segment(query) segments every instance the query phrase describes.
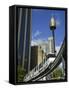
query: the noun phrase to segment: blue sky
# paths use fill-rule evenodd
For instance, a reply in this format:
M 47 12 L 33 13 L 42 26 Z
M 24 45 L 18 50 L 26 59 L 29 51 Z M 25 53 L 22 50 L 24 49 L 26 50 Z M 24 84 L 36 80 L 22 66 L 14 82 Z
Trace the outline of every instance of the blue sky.
M 48 37 L 52 36 L 52 33 L 49 26 L 50 20 L 52 16 L 54 16 L 56 20 L 57 26 L 56 25 L 55 36 L 56 46 L 59 46 L 62 42 L 64 38 L 65 30 L 65 12 L 64 11 L 54 10 L 40 9 L 32 9 L 32 41 L 37 40 L 47 40 L 48 38 Z

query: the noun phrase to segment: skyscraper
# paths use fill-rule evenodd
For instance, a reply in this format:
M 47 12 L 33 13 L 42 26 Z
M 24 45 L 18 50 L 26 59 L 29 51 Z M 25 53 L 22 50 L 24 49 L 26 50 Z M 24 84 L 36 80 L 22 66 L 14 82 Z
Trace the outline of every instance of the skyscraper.
M 54 53 L 54 48 L 53 37 L 49 37 L 48 40 L 48 53 L 50 54 Z
M 40 47 L 42 46 L 32 46 L 31 49 L 31 67 L 30 65 L 31 69 L 31 70 L 35 67 L 37 66 L 35 65 L 38 65 L 42 62 L 45 57 L 45 54 L 42 48 Z
M 46 41 L 44 41 L 39 44 L 45 53 L 48 53 L 48 42 Z
M 22 65 L 22 69 L 23 67 L 26 71 L 27 73 L 30 69 L 30 55 L 31 47 L 30 48 L 31 41 L 31 9 L 29 8 L 18 8 L 18 19 L 19 17 L 18 22 L 18 42 L 17 40 L 18 44 L 18 48 L 17 46 L 18 52 L 18 64 Z

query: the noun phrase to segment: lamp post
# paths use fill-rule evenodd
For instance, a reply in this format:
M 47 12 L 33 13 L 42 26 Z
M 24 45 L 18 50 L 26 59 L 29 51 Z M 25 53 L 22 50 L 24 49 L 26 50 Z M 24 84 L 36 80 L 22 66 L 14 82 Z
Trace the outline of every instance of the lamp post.
M 54 31 L 56 28 L 56 21 L 54 17 L 52 15 L 50 22 L 50 30 L 52 31 L 53 41 L 53 46 L 54 44 L 53 49 L 53 50 L 54 55 L 56 51 L 55 50 L 55 36 Z

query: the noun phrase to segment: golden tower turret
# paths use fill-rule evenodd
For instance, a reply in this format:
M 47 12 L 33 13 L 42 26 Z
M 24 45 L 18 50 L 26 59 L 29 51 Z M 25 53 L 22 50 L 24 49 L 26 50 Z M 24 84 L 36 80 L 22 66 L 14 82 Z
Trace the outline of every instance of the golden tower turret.
M 54 17 L 52 15 L 50 22 L 50 30 L 55 30 L 56 28 L 56 21 Z

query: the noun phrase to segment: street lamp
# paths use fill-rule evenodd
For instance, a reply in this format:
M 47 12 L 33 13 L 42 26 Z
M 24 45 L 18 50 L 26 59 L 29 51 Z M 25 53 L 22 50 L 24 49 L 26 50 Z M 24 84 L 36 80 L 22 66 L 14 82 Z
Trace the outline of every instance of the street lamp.
M 54 17 L 52 15 L 50 22 L 50 30 L 52 31 L 53 41 L 53 45 L 54 45 L 53 49 L 54 49 L 53 51 L 54 55 L 56 51 L 55 50 L 55 36 L 54 31 L 56 28 L 56 21 Z

